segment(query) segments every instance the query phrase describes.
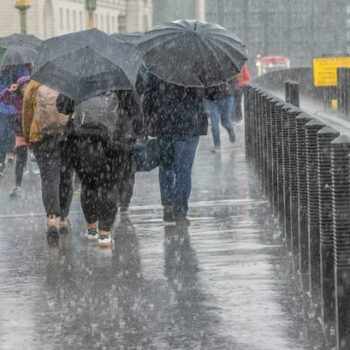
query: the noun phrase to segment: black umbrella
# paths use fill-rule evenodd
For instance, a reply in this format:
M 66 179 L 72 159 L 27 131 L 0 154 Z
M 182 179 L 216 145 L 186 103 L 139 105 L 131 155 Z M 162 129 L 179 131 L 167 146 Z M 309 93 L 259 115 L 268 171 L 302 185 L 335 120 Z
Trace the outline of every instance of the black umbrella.
M 32 77 L 35 80 L 45 84 L 71 98 L 78 103 L 91 97 L 113 90 L 130 90 L 134 89 L 136 78 L 141 60 L 141 53 L 135 45 L 111 37 L 103 32 L 94 29 L 82 32 L 69 34 L 47 40 L 42 44 Z
M 7 46 L 9 47 L 6 47 L 0 67 L 16 65 L 33 64 L 36 58 L 38 53 L 35 50 L 28 47 L 11 46 Z
M 4 47 L 13 46 L 28 47 L 37 50 L 39 49 L 42 41 L 33 35 L 21 34 L 12 34 L 12 35 L 5 37 L 0 38 L 0 46 Z
M 149 71 L 164 81 L 187 87 L 207 87 L 217 85 L 231 80 L 235 75 L 239 74 L 247 58 L 245 45 L 232 33 L 219 25 L 195 20 L 179 20 L 158 27 L 146 33 L 144 37 L 140 39 L 139 46 L 144 53 L 144 61 Z
M 144 37 L 144 33 L 142 32 L 132 32 L 130 33 L 117 33 L 111 34 L 112 37 L 129 42 L 136 44 L 138 44 L 140 40 Z

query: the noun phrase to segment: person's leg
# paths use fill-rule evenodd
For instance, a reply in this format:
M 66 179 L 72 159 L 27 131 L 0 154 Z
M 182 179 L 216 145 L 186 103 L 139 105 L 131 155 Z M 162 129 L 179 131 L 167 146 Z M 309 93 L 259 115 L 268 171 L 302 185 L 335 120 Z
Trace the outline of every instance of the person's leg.
M 220 129 L 219 125 L 220 119 L 220 115 L 219 106 L 217 101 L 205 100 L 204 99 L 205 107 L 206 111 L 210 118 L 212 134 L 215 147 L 220 147 L 221 143 L 220 136 Z
M 98 206 L 98 187 L 94 184 L 83 181 L 81 184 L 81 205 L 87 225 L 87 231 L 85 235 L 87 239 L 92 241 L 96 241 L 98 236 L 97 227 L 98 214 L 97 210 Z
M 175 201 L 174 206 L 175 216 L 177 220 L 182 220 L 186 219 L 188 210 L 188 200 L 190 196 L 191 192 L 191 187 L 192 183 L 191 179 L 192 175 L 192 169 L 196 153 L 197 148 L 199 141 L 199 137 L 189 137 L 175 143 L 175 172 L 176 176 L 175 185 Z
M 125 152 L 122 156 L 122 163 L 124 163 L 120 165 L 120 170 L 118 178 L 118 195 L 119 205 L 121 209 L 121 212 L 127 212 L 133 194 L 133 190 L 135 181 L 135 174 L 132 173 L 131 152 Z
M 15 175 L 15 179 L 16 187 L 21 187 L 22 183 L 23 176 L 24 170 L 26 166 L 28 158 L 28 150 L 27 146 L 20 146 L 16 147 L 16 160 Z
M 232 120 L 232 115 L 234 107 L 234 97 L 232 96 L 228 98 L 220 101 L 219 102 L 219 106 L 221 118 L 221 122 L 222 126 L 226 129 L 230 137 L 230 141 L 233 142 L 235 141 L 234 128 Z
M 0 172 L 2 176 L 5 167 L 6 151 L 7 142 L 6 144 L 6 124 L 5 119 L 6 117 L 2 115 L 0 115 Z
M 174 159 L 174 141 L 170 139 L 166 138 L 160 140 L 161 160 L 159 168 L 159 181 L 161 197 L 161 203 L 164 208 L 164 217 L 163 217 L 165 221 L 173 221 L 173 216 L 172 209 L 174 197 L 175 174 L 173 165 Z
M 33 150 L 37 160 L 41 178 L 42 190 L 42 198 L 48 219 L 48 234 L 53 235 L 58 234 L 58 230 L 56 220 L 60 215 L 60 207 L 59 190 L 61 165 L 59 147 L 58 142 L 54 139 L 51 138 L 44 141 L 40 141 L 33 146 Z
M 117 181 L 112 181 L 104 184 L 100 190 L 99 194 L 100 198 L 99 205 L 99 231 L 98 242 L 100 247 L 112 247 L 113 241 L 111 237 L 111 233 L 112 227 L 115 221 L 118 210 L 118 190 Z

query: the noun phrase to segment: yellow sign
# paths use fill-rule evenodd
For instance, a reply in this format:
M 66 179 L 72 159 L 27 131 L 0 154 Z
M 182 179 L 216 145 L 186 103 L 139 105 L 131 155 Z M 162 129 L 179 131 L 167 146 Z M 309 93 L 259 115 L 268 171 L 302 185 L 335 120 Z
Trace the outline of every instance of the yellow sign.
M 19 8 L 22 7 L 26 8 L 30 7 L 30 0 L 16 0 L 15 3 L 15 7 Z
M 350 68 L 350 57 L 324 57 L 320 58 L 315 58 L 313 61 L 314 80 L 314 84 L 316 87 L 333 86 L 337 86 L 337 68 L 343 67 Z

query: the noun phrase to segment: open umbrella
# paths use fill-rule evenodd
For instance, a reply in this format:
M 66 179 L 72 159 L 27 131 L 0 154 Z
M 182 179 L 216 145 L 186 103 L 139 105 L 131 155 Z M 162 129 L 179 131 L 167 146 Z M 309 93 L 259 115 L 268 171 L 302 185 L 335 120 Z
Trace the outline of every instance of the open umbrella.
M 0 47 L 0 67 L 1 67 L 5 53 L 6 53 L 6 48 Z
M 94 96 L 113 90 L 130 90 L 134 89 L 136 78 L 141 60 L 141 53 L 135 45 L 124 41 L 115 39 L 104 33 L 95 29 L 69 34 L 47 40 L 42 44 L 37 61 L 35 63 L 32 79 L 43 83 L 69 97 L 78 103 Z
M 129 33 L 115 33 L 110 35 L 113 37 L 122 40 L 130 42 L 136 44 L 138 44 L 140 40 L 144 37 L 144 33 L 142 32 L 133 32 Z
M 36 58 L 38 53 L 35 50 L 28 47 L 11 46 L 7 46 L 9 47 L 3 48 L 2 62 L 1 59 L 0 67 L 7 66 L 20 65 L 29 64 L 33 64 Z
M 39 49 L 41 44 L 41 40 L 33 35 L 15 33 L 9 36 L 5 37 L 0 37 L 0 46 L 5 47 L 12 46 L 16 46 L 32 48 L 32 49 L 37 50 Z
M 139 46 L 144 54 L 144 61 L 149 71 L 164 81 L 187 87 L 206 87 L 218 85 L 230 81 L 235 75 L 239 74 L 247 58 L 245 45 L 232 33 L 219 25 L 195 20 L 180 20 L 159 26 L 152 30 L 145 33 L 144 37 L 140 39 Z

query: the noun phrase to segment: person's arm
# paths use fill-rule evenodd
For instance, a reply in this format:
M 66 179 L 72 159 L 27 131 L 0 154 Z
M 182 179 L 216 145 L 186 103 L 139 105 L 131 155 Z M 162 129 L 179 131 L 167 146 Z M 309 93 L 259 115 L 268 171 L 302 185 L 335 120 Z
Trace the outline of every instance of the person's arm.
M 34 117 L 35 105 L 35 94 L 40 85 L 39 83 L 32 81 L 31 81 L 28 86 L 25 92 L 23 102 L 22 125 L 23 129 L 23 133 L 26 143 L 29 144 L 30 133 L 32 122 Z

